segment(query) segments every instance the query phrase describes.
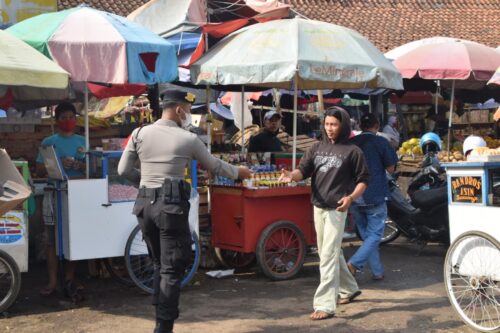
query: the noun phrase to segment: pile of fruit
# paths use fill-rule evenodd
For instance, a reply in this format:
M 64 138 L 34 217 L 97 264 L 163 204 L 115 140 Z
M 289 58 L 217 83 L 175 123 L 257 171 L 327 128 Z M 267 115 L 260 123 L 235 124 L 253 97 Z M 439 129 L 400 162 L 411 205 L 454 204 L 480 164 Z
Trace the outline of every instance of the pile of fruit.
M 484 139 L 486 141 L 488 149 L 489 148 L 496 148 L 500 147 L 500 139 L 496 139 L 489 136 L 485 136 Z
M 449 156 L 447 151 L 440 151 L 437 155 L 438 158 L 440 162 L 454 162 L 465 161 L 465 158 L 461 151 L 453 151 L 449 153 Z
M 420 140 L 417 138 L 412 138 L 402 143 L 402 146 L 399 148 L 398 153 L 403 156 L 406 155 L 411 155 L 418 156 L 423 155 L 422 149 L 421 148 L 419 144 Z

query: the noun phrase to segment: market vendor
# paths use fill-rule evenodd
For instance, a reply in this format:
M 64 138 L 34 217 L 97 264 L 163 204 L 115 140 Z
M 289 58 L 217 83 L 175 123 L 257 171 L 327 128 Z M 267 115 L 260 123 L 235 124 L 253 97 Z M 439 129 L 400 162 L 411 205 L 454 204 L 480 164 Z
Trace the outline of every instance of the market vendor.
M 264 116 L 264 127 L 261 132 L 254 136 L 250 137 L 249 148 L 249 152 L 278 152 L 283 151 L 282 144 L 277 136 L 279 132 L 281 125 L 282 115 L 275 110 L 269 110 Z
M 133 131 L 119 162 L 118 173 L 141 186 L 132 212 L 136 215 L 154 267 L 153 294 L 153 304 L 156 310 L 156 322 L 155 333 L 172 332 L 174 322 L 179 316 L 178 306 L 182 279 L 189 264 L 191 253 L 191 236 L 188 219 L 189 210 L 190 186 L 184 180 L 184 170 L 193 158 L 212 173 L 234 179 L 245 179 L 250 177 L 250 171 L 247 167 L 231 165 L 212 156 L 201 141 L 196 135 L 185 130 L 191 124 L 191 107 L 195 100 L 195 95 L 177 90 L 169 90 L 163 94 L 162 117 L 153 124 L 139 128 Z M 136 161 L 140 161 L 140 171 L 135 168 Z
M 349 115 L 346 111 L 338 107 L 334 107 L 325 111 L 322 132 L 322 141 L 314 144 L 306 153 L 300 162 L 298 168 L 292 171 L 282 170 L 280 181 L 298 181 L 311 177 L 312 202 L 314 210 L 314 222 L 317 239 L 317 245 L 320 262 L 320 283 L 314 296 L 313 305 L 314 311 L 310 316 L 310 320 L 321 320 L 334 317 L 338 303 L 346 305 L 361 294 L 356 281 L 349 270 L 344 257 L 341 246 L 347 212 L 353 201 L 361 197 L 367 186 L 369 173 L 362 150 L 348 141 L 351 131 Z
M 55 110 L 55 117 L 58 129 L 57 133 L 44 139 L 41 144 L 43 146 L 54 146 L 57 157 L 61 160 L 64 171 L 69 178 L 80 178 L 84 177 L 85 165 L 85 140 L 83 136 L 75 134 L 76 124 L 76 110 L 73 104 L 69 103 L 60 103 Z M 48 275 L 48 284 L 40 292 L 42 296 L 47 296 L 51 295 L 56 291 L 57 285 L 58 259 L 56 255 L 55 245 L 56 229 L 55 231 L 56 216 L 55 212 L 56 210 L 55 191 L 46 190 L 44 194 L 43 203 L 43 218 L 45 227 L 43 236 L 46 255 Z M 65 265 L 65 276 L 64 291 L 67 296 L 77 300 L 80 298 L 79 292 L 82 288 L 74 284 L 76 261 L 68 261 Z M 37 175 L 44 177 L 46 173 L 43 156 L 39 153 L 36 160 L 37 164 Z
M 399 148 L 400 139 L 399 126 L 399 122 L 397 117 L 395 116 L 390 116 L 388 119 L 387 123 L 384 127 L 382 131 L 384 133 L 390 138 L 390 143 L 392 147 L 396 150 Z

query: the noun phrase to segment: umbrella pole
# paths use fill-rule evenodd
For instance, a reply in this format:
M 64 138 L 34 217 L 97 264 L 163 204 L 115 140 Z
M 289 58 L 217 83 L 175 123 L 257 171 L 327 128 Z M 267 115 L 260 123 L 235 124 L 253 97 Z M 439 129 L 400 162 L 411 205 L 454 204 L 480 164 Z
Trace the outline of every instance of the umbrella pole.
M 209 85 L 207 85 L 206 88 L 206 97 L 207 117 L 207 148 L 209 153 L 211 153 L 212 131 L 212 116 L 210 106 L 210 90 L 211 90 Z
M 89 179 L 89 155 L 88 153 L 90 149 L 89 136 L 89 124 L 88 103 L 88 86 L 87 82 L 85 82 L 84 91 L 84 98 L 85 120 L 85 162 L 86 168 L 85 175 L 86 173 L 86 178 Z
M 298 75 L 297 70 L 294 77 L 294 100 L 293 121 L 293 131 L 292 160 L 292 170 L 295 169 L 296 165 L 296 161 L 297 139 L 297 120 L 298 98 Z
M 450 103 L 450 109 L 449 116 L 448 129 L 447 148 L 448 157 L 448 161 L 450 161 L 450 148 L 451 136 L 452 120 L 452 116 L 454 105 L 455 84 L 455 80 L 452 80 L 452 87 Z
M 245 139 L 244 135 L 245 135 L 244 116 L 244 110 L 245 96 L 245 92 L 244 85 L 242 85 L 241 88 L 241 129 L 242 133 L 241 144 L 241 153 L 244 154 L 245 152 Z

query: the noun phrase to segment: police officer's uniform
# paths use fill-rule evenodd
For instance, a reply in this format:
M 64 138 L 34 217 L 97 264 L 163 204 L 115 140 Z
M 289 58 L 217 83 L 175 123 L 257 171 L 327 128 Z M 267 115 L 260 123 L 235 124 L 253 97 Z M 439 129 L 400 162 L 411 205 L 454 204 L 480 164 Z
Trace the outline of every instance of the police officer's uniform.
M 160 119 L 153 124 L 134 130 L 119 162 L 118 173 L 141 185 L 133 211 L 137 217 L 155 269 L 153 304 L 156 308 L 157 322 L 166 321 L 171 330 L 175 319 L 178 318 L 178 304 L 181 281 L 190 259 L 191 251 L 191 240 L 188 220 L 190 189 L 189 184 L 183 181 L 185 168 L 192 159 L 196 159 L 204 167 L 213 173 L 234 179 L 238 179 L 238 168 L 213 157 L 196 135 L 181 128 L 174 121 Z M 163 93 L 163 101 L 193 103 L 194 95 L 175 90 Z M 140 171 L 135 168 L 136 160 L 140 161 Z

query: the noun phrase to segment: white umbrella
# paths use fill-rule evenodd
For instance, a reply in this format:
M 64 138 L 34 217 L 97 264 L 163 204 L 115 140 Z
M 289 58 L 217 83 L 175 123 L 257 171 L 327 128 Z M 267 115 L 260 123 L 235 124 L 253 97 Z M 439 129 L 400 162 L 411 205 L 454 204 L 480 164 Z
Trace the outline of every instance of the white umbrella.
M 55 63 L 21 40 L 5 32 L 0 30 L 0 95 L 3 96 L 10 88 L 15 106 L 19 108 L 30 108 L 48 105 L 68 98 L 69 94 L 68 81 L 69 83 L 69 74 Z
M 249 85 L 290 89 L 295 91 L 294 108 L 293 148 L 294 154 L 293 163 L 295 167 L 296 135 L 297 89 L 323 89 L 386 88 L 402 90 L 403 85 L 400 73 L 371 42 L 353 30 L 324 22 L 296 18 L 287 20 L 279 20 L 253 25 L 235 32 L 225 38 L 191 67 L 191 78 L 197 84 L 224 85 Z

